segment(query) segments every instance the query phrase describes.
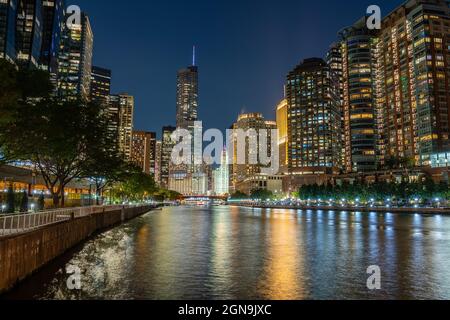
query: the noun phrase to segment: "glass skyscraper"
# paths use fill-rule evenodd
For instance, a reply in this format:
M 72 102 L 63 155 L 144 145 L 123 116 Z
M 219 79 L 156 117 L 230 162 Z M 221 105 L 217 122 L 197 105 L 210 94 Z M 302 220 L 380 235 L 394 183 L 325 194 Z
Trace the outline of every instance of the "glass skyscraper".
M 84 13 L 82 13 L 80 25 L 73 25 L 69 29 L 66 25 L 63 32 L 61 47 L 61 55 L 59 60 L 58 77 L 58 92 L 59 96 L 69 99 L 73 99 L 80 98 L 85 100 L 89 100 L 91 91 L 90 90 L 92 66 L 93 44 L 93 34 L 88 16 Z
M 17 55 L 16 50 L 16 19 L 18 3 L 18 0 L 4 0 L 0 2 L 0 58 L 4 58 L 10 62 L 15 63 Z
M 15 43 L 17 56 L 16 56 L 18 64 L 28 67 L 33 67 L 38 68 L 40 63 L 41 52 L 43 36 L 43 31 L 42 0 L 19 0 L 17 13 Z

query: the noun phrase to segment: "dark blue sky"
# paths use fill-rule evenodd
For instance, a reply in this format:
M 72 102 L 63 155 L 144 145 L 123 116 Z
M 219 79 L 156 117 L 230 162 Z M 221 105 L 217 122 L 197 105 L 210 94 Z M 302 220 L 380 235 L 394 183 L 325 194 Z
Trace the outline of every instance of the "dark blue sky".
M 351 24 L 364 15 L 368 5 L 377 4 L 382 8 L 383 16 L 399 5 L 401 1 L 373 0 L 318 0 L 314 1 L 290 0 L 135 0 L 122 1 L 100 0 L 77 0 L 76 4 L 89 14 L 94 32 L 94 64 L 113 70 L 113 93 L 128 92 L 136 97 L 135 124 L 136 129 L 160 132 L 162 125 L 175 124 L 175 110 L 176 74 L 177 70 L 190 64 L 193 44 L 197 46 L 197 60 L 200 76 L 200 103 L 199 116 L 204 122 L 204 127 L 224 129 L 231 125 L 241 110 L 261 112 L 269 119 L 275 119 L 274 107 L 282 97 L 284 79 L 288 71 L 294 67 L 304 58 L 316 56 L 323 57 L 340 29 Z

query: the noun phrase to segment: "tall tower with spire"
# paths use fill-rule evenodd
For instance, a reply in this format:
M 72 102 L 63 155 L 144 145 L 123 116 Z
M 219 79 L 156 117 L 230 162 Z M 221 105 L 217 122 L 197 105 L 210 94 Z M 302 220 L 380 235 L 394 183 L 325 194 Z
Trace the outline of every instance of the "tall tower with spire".
M 194 123 L 198 118 L 198 68 L 196 65 L 196 49 L 194 45 L 193 50 L 192 65 L 178 71 L 177 78 L 177 82 L 176 123 L 178 128 L 188 129 L 193 127 Z

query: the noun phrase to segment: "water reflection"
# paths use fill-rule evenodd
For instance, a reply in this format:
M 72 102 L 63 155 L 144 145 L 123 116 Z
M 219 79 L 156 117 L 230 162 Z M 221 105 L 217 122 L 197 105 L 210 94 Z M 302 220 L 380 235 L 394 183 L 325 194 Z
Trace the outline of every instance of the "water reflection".
M 178 207 L 150 213 L 98 236 L 58 259 L 4 298 L 75 299 L 370 299 L 450 299 L 450 217 L 444 216 L 382 214 L 376 213 L 285 210 L 269 210 L 233 207 L 195 208 Z M 82 290 L 75 292 L 67 289 L 66 265 L 79 266 L 82 272 Z M 378 265 L 382 271 L 382 291 L 367 291 L 367 266 Z

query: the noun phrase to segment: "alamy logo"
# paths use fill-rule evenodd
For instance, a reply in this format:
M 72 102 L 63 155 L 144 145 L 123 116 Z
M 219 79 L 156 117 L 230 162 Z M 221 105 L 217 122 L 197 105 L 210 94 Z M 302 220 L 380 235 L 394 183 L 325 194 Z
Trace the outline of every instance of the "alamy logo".
M 71 265 L 66 266 L 66 273 L 71 276 L 69 276 L 66 283 L 69 290 L 81 290 L 81 271 L 79 267 Z
M 79 6 L 75 5 L 72 5 L 67 8 L 66 13 L 67 14 L 66 25 L 68 29 L 71 29 L 76 26 L 80 26 L 81 24 L 81 9 Z
M 367 274 L 370 275 L 367 281 L 367 288 L 370 290 L 381 290 L 381 268 L 378 266 L 374 265 L 367 268 Z
M 372 5 L 367 8 L 367 13 L 366 11 L 367 17 L 367 28 L 370 30 L 380 30 L 381 28 L 381 8 L 376 5 Z
M 175 144 L 172 150 L 171 159 L 172 164 L 176 166 L 185 165 L 200 165 L 204 164 L 211 165 L 215 164 L 222 165 L 222 159 L 221 155 L 225 145 L 227 146 L 228 160 L 228 164 L 247 165 L 257 165 L 261 166 L 261 174 L 274 175 L 278 173 L 279 167 L 278 129 L 250 129 L 246 131 L 242 129 L 227 130 L 225 140 L 222 131 L 215 129 L 209 129 L 203 135 L 202 128 L 202 122 L 195 122 L 194 130 L 178 129 L 171 136 L 172 140 Z M 203 142 L 211 142 L 203 151 Z

